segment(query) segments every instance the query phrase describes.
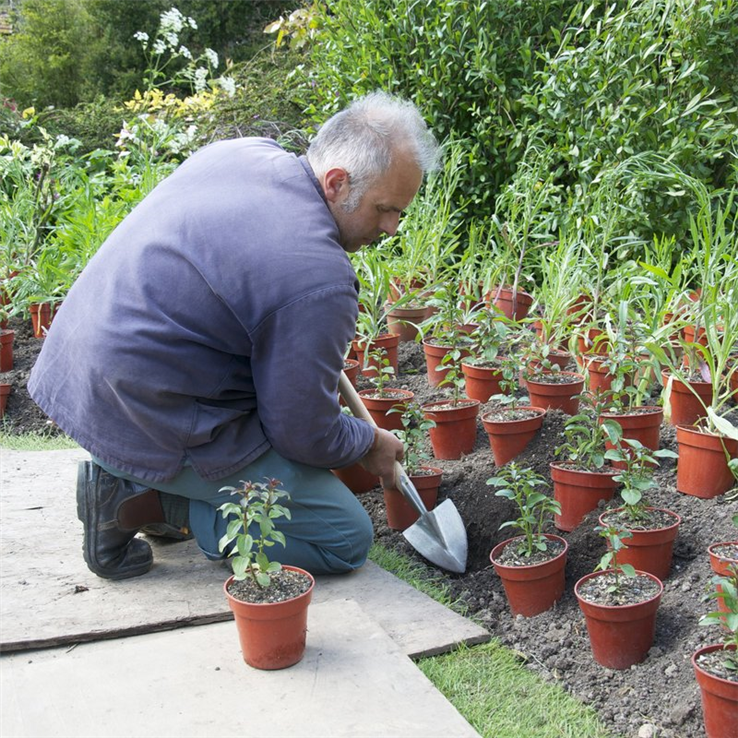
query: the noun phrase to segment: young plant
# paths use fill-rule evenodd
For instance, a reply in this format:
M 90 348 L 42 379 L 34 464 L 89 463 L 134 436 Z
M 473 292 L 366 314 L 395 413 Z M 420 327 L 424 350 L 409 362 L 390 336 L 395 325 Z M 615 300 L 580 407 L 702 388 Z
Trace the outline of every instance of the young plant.
M 632 537 L 631 532 L 612 525 L 603 527 L 598 526 L 594 529 L 607 543 L 608 548 L 606 552 L 601 558 L 594 571 L 612 570 L 614 577 L 614 583 L 606 589 L 608 593 L 620 593 L 623 577 L 631 578 L 636 576 L 636 570 L 632 565 L 621 563 L 618 559 L 618 553 L 627 547 L 622 539 Z
M 580 403 L 583 407 L 581 412 L 567 419 L 564 426 L 565 442 L 555 450 L 556 456 L 566 455 L 568 461 L 573 463 L 579 468 L 591 471 L 601 469 L 607 460 L 606 441 L 617 446 L 622 438 L 622 427 L 615 421 L 610 419 L 598 420 L 607 406 L 602 396 L 583 393 L 580 397 Z
M 529 468 L 520 468 L 514 461 L 499 469 L 496 476 L 487 480 L 487 484 L 499 488 L 495 493 L 496 496 L 504 497 L 514 502 L 519 512 L 519 518 L 501 523 L 500 529 L 513 526 L 523 534 L 516 549 L 519 556 L 528 558 L 537 552 L 545 552 L 547 548 L 547 540 L 542 531 L 552 515 L 560 513 L 560 504 L 536 488 L 547 485 L 545 480 Z
M 387 331 L 387 315 L 391 310 L 409 305 L 417 298 L 418 290 L 409 290 L 390 303 L 388 301 L 391 290 L 390 286 L 392 273 L 391 255 L 384 242 L 382 245 L 370 250 L 365 250 L 353 255 L 352 260 L 361 287 L 359 297 L 360 309 L 357 320 L 356 333 L 357 337 L 367 344 L 371 344 L 379 335 Z
M 387 351 L 382 347 L 378 347 L 369 352 L 367 364 L 373 366 L 377 369 L 369 379 L 379 397 L 386 397 L 386 392 L 385 388 L 387 381 L 391 380 L 395 377 L 395 372 L 387 356 Z
M 471 343 L 471 357 L 468 362 L 475 365 L 488 366 L 498 364 L 498 358 L 501 348 L 510 335 L 509 321 L 504 317 L 490 310 L 480 310 L 476 317 L 476 326 L 469 335 Z
M 457 346 L 450 349 L 443 357 L 437 371 L 445 371 L 445 375 L 438 385 L 439 389 L 445 387 L 454 407 L 458 406 L 462 399 L 465 386 L 465 379 L 461 367 L 462 350 Z
M 543 341 L 534 335 L 523 351 L 523 371 L 526 380 L 531 379 L 537 381 L 545 381 L 546 374 L 554 374 L 561 371 L 561 367 L 549 358 L 553 347 L 548 343 Z
M 698 624 L 702 626 L 717 625 L 722 626 L 723 660 L 723 665 L 729 672 L 738 673 L 738 567 L 730 567 L 726 576 L 716 576 L 712 578 L 712 588 L 708 595 L 708 599 L 721 599 L 723 609 L 711 612 L 701 617 Z
M 426 449 L 425 441 L 431 428 L 436 426 L 436 422 L 425 417 L 419 403 L 410 401 L 404 408 L 399 407 L 393 408 L 388 412 L 393 413 L 401 412 L 402 430 L 392 431 L 404 445 L 404 467 L 409 476 L 417 475 L 424 464 L 430 461 L 432 457 Z
M 624 517 L 630 522 L 636 523 L 649 521 L 651 515 L 647 509 L 648 505 L 645 495 L 647 491 L 658 486 L 654 478 L 655 469 L 658 463 L 657 458 L 678 458 L 678 454 L 668 449 L 661 449 L 653 451 L 634 439 L 623 438 L 617 448 L 608 450 L 605 455 L 606 459 L 623 463 L 626 467 L 613 479 L 622 485 L 620 493 L 624 503 Z
M 231 543 L 235 542 L 228 555 L 232 558 L 232 567 L 235 580 L 242 580 L 249 577 L 261 587 L 268 587 L 274 574 L 281 570 L 281 564 L 275 561 L 270 561 L 265 550 L 279 542 L 284 547 L 286 543 L 284 534 L 276 528 L 274 521 L 281 517 L 291 519 L 290 509 L 278 503 L 282 500 L 289 501 L 289 493 L 280 487 L 281 481 L 267 478 L 265 482 L 242 482 L 242 487 L 224 487 L 219 491 L 229 491 L 233 495 L 240 496 L 238 502 L 226 502 L 218 508 L 224 518 L 233 517 L 228 523 L 226 533 L 219 541 L 219 549 L 222 553 Z
M 630 411 L 635 407 L 642 405 L 649 388 L 652 372 L 645 371 L 649 366 L 658 369 L 658 363 L 650 354 L 648 359 L 644 358 L 643 352 L 647 337 L 647 327 L 637 317 L 630 301 L 622 298 L 619 302 L 615 320 L 608 313 L 603 320 L 603 332 L 595 341 L 595 347 L 601 342 L 607 342 L 607 354 L 601 363 L 611 377 L 610 411 L 620 413 Z
M 502 377 L 499 382 L 500 389 L 502 390 L 502 394 L 493 395 L 490 400 L 496 404 L 507 407 L 514 412 L 520 404 L 525 404 L 529 402 L 528 396 L 517 397 L 520 387 L 520 376 L 522 365 L 518 357 L 513 353 L 508 353 L 499 359 L 500 369 Z

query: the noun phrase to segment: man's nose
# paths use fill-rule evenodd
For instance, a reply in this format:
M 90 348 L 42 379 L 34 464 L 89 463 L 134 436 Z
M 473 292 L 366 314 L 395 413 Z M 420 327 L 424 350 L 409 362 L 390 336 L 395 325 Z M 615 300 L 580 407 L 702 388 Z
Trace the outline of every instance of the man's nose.
M 400 213 L 394 212 L 387 212 L 383 217 L 380 223 L 381 230 L 389 236 L 394 236 L 399 226 Z

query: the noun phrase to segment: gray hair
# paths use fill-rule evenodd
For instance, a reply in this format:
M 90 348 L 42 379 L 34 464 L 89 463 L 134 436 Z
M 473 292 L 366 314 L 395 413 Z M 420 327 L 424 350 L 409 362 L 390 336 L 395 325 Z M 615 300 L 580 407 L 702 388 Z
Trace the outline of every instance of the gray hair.
M 312 141 L 307 152 L 308 161 L 319 179 L 334 166 L 345 169 L 349 176 L 350 196 L 344 207 L 348 212 L 357 207 L 362 196 L 375 180 L 389 169 L 394 153 L 409 152 L 423 173 L 438 168 L 440 159 L 438 143 L 413 103 L 378 90 L 362 97 L 324 123 Z

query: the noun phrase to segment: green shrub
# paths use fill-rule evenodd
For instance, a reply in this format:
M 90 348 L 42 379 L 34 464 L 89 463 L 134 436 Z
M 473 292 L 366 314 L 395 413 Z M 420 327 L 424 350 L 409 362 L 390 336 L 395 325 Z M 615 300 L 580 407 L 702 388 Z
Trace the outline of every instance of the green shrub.
M 503 183 L 510 177 L 525 148 L 523 94 L 541 64 L 539 53 L 555 43 L 554 30 L 574 4 L 571 0 L 500 0 L 496 2 L 479 2 L 468 0 L 440 0 L 430 3 L 413 0 L 369 0 L 359 3 L 348 0 L 335 0 L 320 19 L 321 30 L 306 72 L 305 98 L 307 111 L 318 123 L 359 95 L 379 88 L 411 98 L 419 106 L 440 141 L 452 135 L 470 142 L 460 186 L 471 204 L 489 207 Z

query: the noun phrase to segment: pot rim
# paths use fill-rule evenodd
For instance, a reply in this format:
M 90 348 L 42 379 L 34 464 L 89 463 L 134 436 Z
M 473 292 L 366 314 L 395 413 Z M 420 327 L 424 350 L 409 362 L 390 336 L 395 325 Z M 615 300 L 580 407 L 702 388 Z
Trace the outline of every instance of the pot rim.
M 515 536 L 504 540 L 497 544 L 492 550 L 489 555 L 489 559 L 492 564 L 497 567 L 518 571 L 524 571 L 548 565 L 567 554 L 569 547 L 569 543 L 563 537 L 556 534 L 548 533 L 543 533 L 544 538 L 561 541 L 564 545 L 564 549 L 556 555 L 543 561 L 521 566 L 516 566 L 499 563 L 493 558 L 493 554 L 498 550 L 498 556 L 507 545 L 524 537 L 523 535 Z
M 650 416 L 659 414 L 663 415 L 663 407 L 654 405 L 640 405 L 633 408 L 631 412 L 605 412 L 601 413 L 601 417 L 613 418 L 624 417 Z M 637 410 L 646 410 L 649 412 L 634 412 Z
M 645 509 L 650 511 L 666 513 L 676 519 L 674 523 L 660 528 L 630 528 L 626 527 L 625 529 L 631 532 L 646 533 L 656 533 L 672 529 L 680 525 L 682 521 L 681 516 L 675 512 L 665 508 L 647 506 Z M 598 519 L 600 524 L 604 525 L 603 518 L 610 514 L 623 510 L 625 506 L 620 506 L 605 511 L 599 515 Z
M 508 426 L 520 423 L 528 423 L 539 419 L 543 419 L 547 412 L 547 409 L 535 406 L 522 406 L 515 409 L 518 410 L 531 410 L 536 412 L 535 416 L 528 418 L 515 418 L 499 420 L 500 419 L 488 420 L 486 416 L 497 411 L 489 410 L 480 416 L 480 419 L 483 425 L 502 426 Z
M 583 374 L 576 372 L 561 371 L 559 372 L 551 373 L 560 376 L 575 377 L 577 378 L 569 382 L 547 382 L 534 379 L 525 379 L 526 383 L 537 385 L 554 386 L 559 386 L 568 387 L 585 381 L 585 378 Z
M 228 585 L 235 579 L 232 573 L 224 583 L 223 589 L 228 600 L 245 606 L 256 608 L 267 608 L 283 604 L 289 602 L 293 602 L 305 597 L 311 595 L 315 585 L 315 579 L 313 575 L 306 570 L 296 566 L 290 565 L 282 565 L 282 568 L 302 574 L 308 577 L 311 583 L 308 589 L 304 592 L 294 597 L 276 602 L 256 603 L 245 601 L 231 595 L 228 589 Z
M 574 593 L 578 600 L 580 600 L 591 606 L 607 611 L 619 610 L 623 608 L 643 605 L 654 602 L 662 596 L 664 588 L 663 582 L 657 576 L 641 570 L 635 570 L 637 575 L 643 575 L 655 581 L 659 586 L 659 591 L 653 596 L 639 602 L 631 603 L 624 605 L 606 605 L 597 603 L 584 599 L 578 592 L 579 586 L 587 580 L 608 574 L 614 572 L 613 568 L 600 571 L 592 572 L 581 577 L 574 585 Z
M 734 562 L 738 563 L 738 558 L 727 558 L 716 553 L 712 550 L 716 547 L 731 544 L 738 546 L 738 540 L 724 540 L 722 541 L 717 541 L 711 544 L 707 548 L 708 554 L 722 561 L 730 562 Z
M 737 687 L 736 682 L 720 677 L 705 670 L 697 662 L 697 658 L 705 653 L 710 653 L 719 650 L 728 650 L 735 651 L 737 647 L 733 644 L 718 644 L 715 643 L 706 645 L 700 647 L 694 651 L 691 657 L 691 661 L 693 668 L 701 674 L 732 689 Z

